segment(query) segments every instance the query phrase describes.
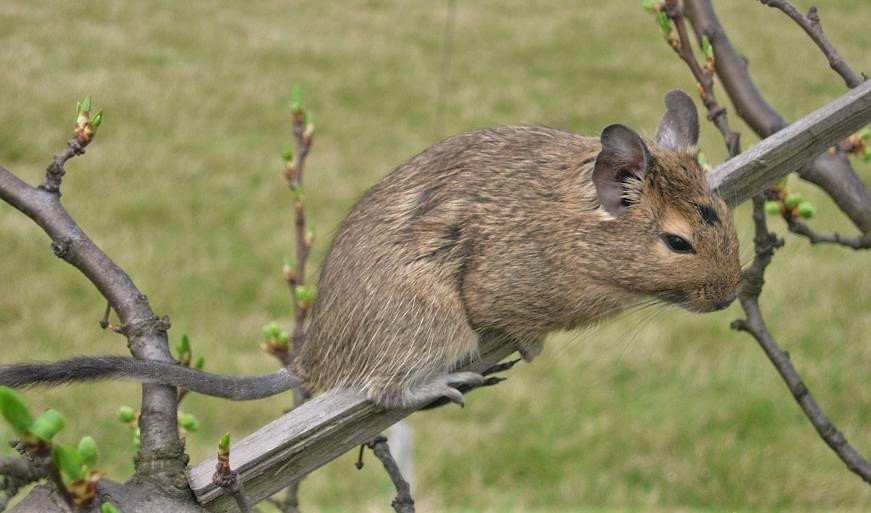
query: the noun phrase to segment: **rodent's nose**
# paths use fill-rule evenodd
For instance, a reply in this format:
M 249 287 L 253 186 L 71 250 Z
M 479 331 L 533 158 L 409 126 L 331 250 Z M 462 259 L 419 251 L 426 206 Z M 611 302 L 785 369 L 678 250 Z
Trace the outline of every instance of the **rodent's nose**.
M 715 310 L 721 310 L 726 308 L 736 299 L 738 294 L 737 291 L 734 291 L 725 297 L 715 304 Z

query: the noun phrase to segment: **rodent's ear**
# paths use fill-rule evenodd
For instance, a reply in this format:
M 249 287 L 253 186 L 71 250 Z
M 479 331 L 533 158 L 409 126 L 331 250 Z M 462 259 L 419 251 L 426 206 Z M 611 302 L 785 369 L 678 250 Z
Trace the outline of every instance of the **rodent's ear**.
M 640 190 L 637 186 L 632 188 L 631 182 L 640 182 L 644 177 L 652 160 L 645 144 L 638 134 L 624 125 L 613 124 L 606 127 L 601 134 L 602 148 L 596 159 L 592 177 L 599 201 L 603 208 L 612 215 L 619 217 L 637 200 L 631 192 Z
M 655 139 L 659 145 L 672 150 L 683 150 L 697 145 L 699 134 L 699 122 L 697 109 L 692 99 L 685 93 L 679 90 L 670 90 L 665 97 L 665 104 L 667 109 L 656 130 Z

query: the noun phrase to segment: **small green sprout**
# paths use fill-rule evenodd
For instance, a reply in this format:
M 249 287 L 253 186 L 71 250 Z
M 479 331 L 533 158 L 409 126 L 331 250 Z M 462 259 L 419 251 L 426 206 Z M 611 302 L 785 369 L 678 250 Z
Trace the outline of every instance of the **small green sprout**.
M 799 216 L 805 219 L 813 219 L 816 215 L 816 209 L 810 202 L 804 201 L 799 203 L 797 208 Z
M 122 513 L 113 504 L 106 502 L 102 503 L 100 511 L 102 513 Z
M 120 422 L 125 423 L 129 423 L 135 420 L 136 416 L 133 408 L 125 405 L 120 407 L 117 412 L 116 417 Z
M 298 83 L 293 85 L 291 93 L 291 99 L 289 103 L 290 110 L 295 114 L 303 112 L 303 93 L 302 86 Z
M 4 386 L 0 386 L 0 410 L 18 436 L 21 436 L 28 432 L 34 421 L 28 407 L 20 395 L 10 388 Z
M 179 414 L 178 423 L 185 431 L 193 433 L 197 431 L 199 427 L 199 422 L 195 415 L 188 413 L 184 413 L 180 415 Z
M 773 200 L 765 201 L 765 210 L 767 214 L 772 215 L 776 215 L 781 213 L 781 202 Z
M 795 208 L 802 202 L 803 198 L 800 192 L 794 192 L 786 195 L 786 197 L 782 200 L 787 209 L 791 210 Z
M 65 419 L 57 410 L 51 409 L 46 409 L 31 425 L 29 429 L 30 433 L 42 440 L 49 441 L 65 426 Z

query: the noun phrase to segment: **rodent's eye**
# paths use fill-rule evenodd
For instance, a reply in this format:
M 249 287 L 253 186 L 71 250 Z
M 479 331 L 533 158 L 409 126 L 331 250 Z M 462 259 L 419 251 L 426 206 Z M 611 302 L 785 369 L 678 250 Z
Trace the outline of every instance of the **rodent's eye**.
M 695 253 L 695 250 L 691 243 L 682 237 L 674 234 L 664 233 L 661 237 L 666 246 L 672 251 L 676 253 Z

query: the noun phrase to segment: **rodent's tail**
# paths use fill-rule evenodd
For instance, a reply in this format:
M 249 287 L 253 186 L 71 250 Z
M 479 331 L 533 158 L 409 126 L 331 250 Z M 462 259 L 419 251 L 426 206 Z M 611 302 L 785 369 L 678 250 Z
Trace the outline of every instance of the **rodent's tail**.
M 267 375 L 238 377 L 218 375 L 192 369 L 173 363 L 112 355 L 108 356 L 81 356 L 54 362 L 27 362 L 0 367 L 0 384 L 15 388 L 27 388 L 35 386 L 54 386 L 105 379 L 131 379 L 146 383 L 158 383 L 172 385 L 206 395 L 234 400 L 252 400 L 271 396 L 301 385 L 301 380 L 284 368 Z

